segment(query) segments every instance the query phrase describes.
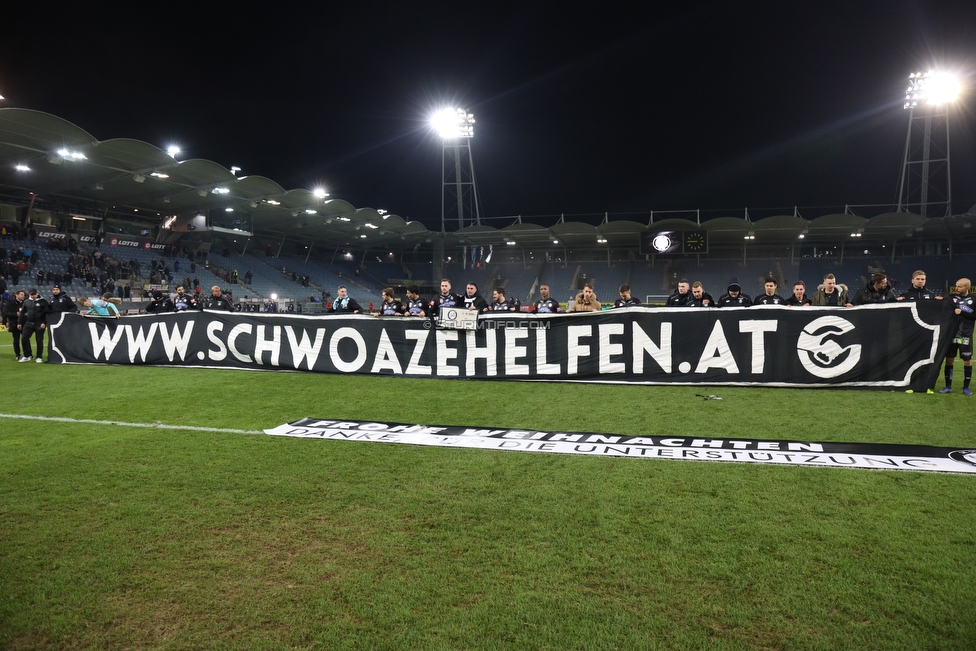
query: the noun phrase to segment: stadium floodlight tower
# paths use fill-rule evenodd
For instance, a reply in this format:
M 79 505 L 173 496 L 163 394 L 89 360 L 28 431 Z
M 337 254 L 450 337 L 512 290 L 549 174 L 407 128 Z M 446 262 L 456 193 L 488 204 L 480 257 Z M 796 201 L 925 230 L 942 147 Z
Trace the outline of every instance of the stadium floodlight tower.
M 946 215 L 951 215 L 951 187 L 949 135 L 949 108 L 960 93 L 959 80 L 951 73 L 935 71 L 910 73 L 903 108 L 910 111 L 909 124 L 899 185 L 898 212 L 917 206 L 920 216 L 927 217 L 944 205 Z
M 480 225 L 480 207 L 470 143 L 474 133 L 474 116 L 461 108 L 450 108 L 438 112 L 432 117 L 431 124 L 443 141 L 442 160 L 442 233 L 446 231 L 447 222 L 457 220 L 458 230 L 468 225 Z

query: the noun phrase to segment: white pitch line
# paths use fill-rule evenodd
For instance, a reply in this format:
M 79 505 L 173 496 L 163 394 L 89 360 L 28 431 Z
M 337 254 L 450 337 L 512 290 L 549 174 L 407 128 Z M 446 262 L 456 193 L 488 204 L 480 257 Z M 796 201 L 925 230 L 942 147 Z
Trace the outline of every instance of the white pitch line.
M 0 413 L 0 418 L 48 421 L 71 423 L 80 423 L 161 429 L 185 430 L 196 431 L 224 433 L 255 434 L 263 434 L 263 430 L 249 430 L 181 425 L 172 425 L 160 423 L 140 423 L 104 420 L 86 419 L 77 419 L 65 417 L 51 417 L 17 414 L 8 414 Z

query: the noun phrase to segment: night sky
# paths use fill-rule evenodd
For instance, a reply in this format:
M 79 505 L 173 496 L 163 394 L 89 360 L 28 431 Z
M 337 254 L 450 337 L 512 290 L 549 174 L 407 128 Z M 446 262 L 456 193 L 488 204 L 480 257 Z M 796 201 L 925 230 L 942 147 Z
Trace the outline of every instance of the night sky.
M 111 13 L 87 8 L 49 15 L 6 8 L 0 48 L 0 105 L 44 110 L 74 122 L 100 140 L 128 136 L 164 147 L 176 141 L 191 156 L 272 178 L 286 188 L 326 186 L 332 195 L 360 207 L 382 208 L 439 229 L 441 148 L 426 122 L 431 109 L 457 103 L 473 112 L 477 121 L 472 149 L 485 216 L 647 212 L 688 208 L 730 210 L 895 202 L 908 118 L 901 105 L 907 73 L 937 64 L 968 75 L 970 93 L 952 113 L 953 196 L 957 214 L 976 202 L 976 2 L 673 3 L 663 7 L 608 3 L 472 3 L 489 9 L 468 9 L 464 3 L 325 3 L 318 9 L 289 7 L 287 3 L 225 4 L 220 11 L 187 5 L 131 5 Z

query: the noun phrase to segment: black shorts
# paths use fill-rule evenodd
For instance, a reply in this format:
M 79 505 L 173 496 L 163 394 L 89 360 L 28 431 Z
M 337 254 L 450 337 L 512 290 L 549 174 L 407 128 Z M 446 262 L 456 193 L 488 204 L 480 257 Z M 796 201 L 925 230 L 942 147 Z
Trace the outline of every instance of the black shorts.
M 958 356 L 967 361 L 973 359 L 973 343 L 971 337 L 967 337 L 968 343 L 960 343 L 958 338 L 954 338 L 948 349 L 946 357 L 953 358 Z

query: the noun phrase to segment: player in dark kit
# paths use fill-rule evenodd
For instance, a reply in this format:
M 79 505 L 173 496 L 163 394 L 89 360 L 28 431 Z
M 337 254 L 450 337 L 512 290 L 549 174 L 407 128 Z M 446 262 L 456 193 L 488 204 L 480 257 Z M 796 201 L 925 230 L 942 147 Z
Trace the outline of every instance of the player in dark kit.
M 699 281 L 695 281 L 692 286 L 691 292 L 692 294 L 692 298 L 687 304 L 688 307 L 715 307 L 715 300 L 709 293 L 705 292 L 702 283 Z
M 765 294 L 757 297 L 754 302 L 755 305 L 786 305 L 786 300 L 779 296 L 776 292 L 778 284 L 774 278 L 767 278 L 764 283 Z
M 614 308 L 621 308 L 625 307 L 638 306 L 642 305 L 641 301 L 633 296 L 629 285 L 624 284 L 620 286 L 618 291 L 620 296 L 621 297 L 614 302 Z
M 176 294 L 173 299 L 174 309 L 175 312 L 181 312 L 189 310 L 193 310 L 202 309 L 195 297 L 190 294 L 185 293 L 184 286 L 182 285 L 177 285 L 176 290 Z
M 951 297 L 955 307 L 954 312 L 959 317 L 956 331 L 946 355 L 944 374 L 946 386 L 939 392 L 944 394 L 952 392 L 953 366 L 956 353 L 963 359 L 964 381 L 963 395 L 972 396 L 970 386 L 972 375 L 973 342 L 974 324 L 976 320 L 976 297 L 971 292 L 971 281 L 967 278 L 960 278 L 955 285 L 956 294 Z
M 441 293 L 430 301 L 430 305 L 432 312 L 431 316 L 436 316 L 437 310 L 441 307 L 465 307 L 465 300 L 459 295 L 451 291 L 452 287 L 451 282 L 445 278 L 440 282 Z
M 533 311 L 537 313 L 557 313 L 562 311 L 558 301 L 550 297 L 550 289 L 547 283 L 539 286 L 540 294 L 540 299 L 534 304 Z
M 489 307 L 489 311 L 507 311 L 509 312 L 516 311 L 516 307 L 506 297 L 504 288 L 499 286 L 493 292 L 493 301 Z
M 429 302 L 421 297 L 419 293 L 419 287 L 413 283 L 406 288 L 407 302 L 405 316 L 425 317 L 429 306 Z
M 379 307 L 379 311 L 375 313 L 378 316 L 403 316 L 406 310 L 400 301 L 396 299 L 392 288 L 389 287 L 384 289 L 382 293 L 383 301 Z
M 896 299 L 898 301 L 939 300 L 943 300 L 943 297 L 937 295 L 925 286 L 926 280 L 926 275 L 924 271 L 920 270 L 916 270 L 912 276 L 912 286 Z
M 752 300 L 748 295 L 741 292 L 741 287 L 737 281 L 733 279 L 727 287 L 727 292 L 719 298 L 717 305 L 721 307 L 751 306 Z

